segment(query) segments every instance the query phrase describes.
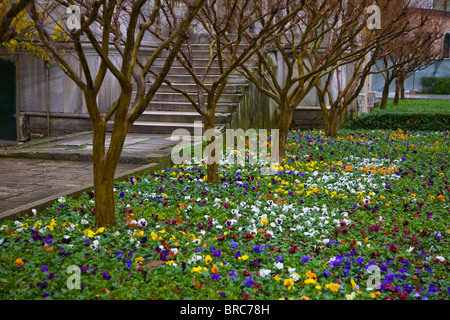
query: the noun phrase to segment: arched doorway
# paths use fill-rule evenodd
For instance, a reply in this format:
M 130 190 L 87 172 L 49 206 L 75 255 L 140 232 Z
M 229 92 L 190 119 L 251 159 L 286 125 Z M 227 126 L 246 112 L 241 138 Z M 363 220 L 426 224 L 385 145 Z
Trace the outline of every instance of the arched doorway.
M 446 34 L 444 38 L 443 51 L 443 58 L 446 59 L 450 58 L 450 34 Z

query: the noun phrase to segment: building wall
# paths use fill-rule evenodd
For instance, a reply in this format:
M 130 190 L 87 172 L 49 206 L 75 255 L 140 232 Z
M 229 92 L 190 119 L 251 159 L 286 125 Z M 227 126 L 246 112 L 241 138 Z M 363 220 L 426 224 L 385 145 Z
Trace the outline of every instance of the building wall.
M 48 69 L 41 60 L 26 53 L 15 53 L 15 61 L 18 71 L 17 81 L 19 121 L 28 125 L 20 133 L 22 137 L 26 139 L 28 130 L 37 133 L 47 134 L 47 115 L 50 119 L 51 134 L 58 134 L 90 130 L 91 126 L 85 101 L 82 92 L 74 82 L 53 61 Z M 98 97 L 99 112 L 105 112 L 115 100 L 120 92 L 120 88 L 116 79 L 108 72 Z M 100 65 L 100 58 L 93 51 L 86 54 L 90 66 L 95 69 Z M 80 65 L 76 58 L 68 55 L 66 58 L 74 69 L 81 75 Z M 12 56 L 6 52 L 1 52 L 0 56 Z

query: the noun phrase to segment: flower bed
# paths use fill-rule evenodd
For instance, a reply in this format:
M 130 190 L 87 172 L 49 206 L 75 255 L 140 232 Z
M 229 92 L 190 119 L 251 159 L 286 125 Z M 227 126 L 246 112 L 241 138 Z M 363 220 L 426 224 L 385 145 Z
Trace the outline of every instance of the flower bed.
M 3 299 L 245 299 L 448 299 L 450 293 L 448 236 L 450 232 L 449 217 L 449 133 L 382 131 L 346 131 L 335 139 L 325 137 L 322 132 L 292 132 L 288 141 L 289 156 L 278 169 L 278 175 L 261 175 L 257 166 L 248 164 L 244 167 L 223 163 L 220 167 L 220 185 L 205 184 L 206 166 L 192 164 L 167 168 L 146 177 L 137 177 L 116 184 L 117 228 L 94 228 L 94 194 L 84 194 L 78 199 L 62 198 L 46 211 L 13 221 L 3 221 L 0 233 L 0 294 Z M 72 281 L 79 270 L 80 288 Z M 380 283 L 375 280 L 377 267 L 379 271 Z M 378 287 L 368 291 L 370 284 Z

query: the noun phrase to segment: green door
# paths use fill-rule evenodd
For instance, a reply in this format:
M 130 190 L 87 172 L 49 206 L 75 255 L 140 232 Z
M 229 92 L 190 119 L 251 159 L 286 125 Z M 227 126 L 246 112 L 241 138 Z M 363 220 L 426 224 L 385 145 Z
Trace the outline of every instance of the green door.
M 16 68 L 14 63 L 0 59 L 0 142 L 17 143 L 17 126 L 16 103 Z

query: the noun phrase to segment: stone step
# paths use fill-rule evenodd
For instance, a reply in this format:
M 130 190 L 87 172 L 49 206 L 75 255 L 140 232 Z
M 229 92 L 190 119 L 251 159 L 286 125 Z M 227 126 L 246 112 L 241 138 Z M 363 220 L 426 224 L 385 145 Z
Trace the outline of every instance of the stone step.
M 158 122 L 140 121 L 136 121 L 132 126 L 128 132 L 141 133 L 149 133 L 168 134 L 172 134 L 175 130 L 180 129 L 184 129 L 193 134 L 195 133 L 195 123 L 165 122 Z M 223 132 L 227 127 L 227 125 L 216 125 L 216 130 Z M 107 131 L 112 129 L 113 122 L 109 122 L 107 126 Z
M 187 92 L 192 93 L 197 92 L 197 85 L 193 82 L 178 83 L 170 82 L 174 87 Z M 244 92 L 249 86 L 246 82 L 246 84 L 227 84 L 225 91 L 225 93 L 240 93 Z M 157 92 L 160 93 L 165 93 L 167 92 L 180 94 L 169 86 L 169 85 L 165 83 L 160 86 Z M 133 90 L 137 89 L 136 83 L 133 83 Z M 146 83 L 147 90 L 151 85 L 150 83 Z M 207 84 L 206 86 L 210 88 L 212 86 Z
M 197 53 L 194 53 L 194 58 L 191 63 L 194 67 L 206 67 L 210 62 L 208 57 L 203 57 L 205 58 L 199 57 L 198 58 Z M 159 66 L 163 66 L 167 60 L 163 59 L 156 59 L 153 65 L 153 67 Z M 174 60 L 172 67 L 181 67 L 183 66 L 178 60 Z M 218 67 L 219 67 L 219 63 L 216 58 L 212 61 L 211 66 Z
M 149 105 L 146 110 L 149 111 L 166 111 L 189 112 L 195 112 L 195 108 L 190 102 L 186 101 L 181 102 L 165 101 L 160 101 L 158 102 L 152 101 Z M 238 105 L 235 103 L 228 103 L 220 102 L 216 107 L 216 113 L 231 113 L 235 111 Z
M 192 57 L 194 57 L 194 59 L 192 60 L 199 59 L 207 59 L 211 58 L 211 53 L 209 49 L 209 46 L 205 46 L 203 47 L 194 47 L 192 51 Z M 218 61 L 218 57 L 216 56 L 217 52 L 217 50 L 213 49 L 212 53 L 214 60 Z M 257 57 L 256 54 L 251 57 L 248 61 L 257 61 Z M 224 55 L 229 53 L 229 51 L 224 50 L 226 51 L 222 51 Z M 185 54 L 187 55 L 188 54 L 187 49 L 185 49 Z M 244 48 L 241 45 L 242 49 Z
M 169 75 L 190 75 L 189 71 L 184 68 L 183 66 L 174 64 L 171 68 L 168 74 Z M 215 66 L 211 66 L 208 70 L 207 74 L 210 75 L 221 75 L 222 73 L 219 67 Z M 205 66 L 194 66 L 194 70 L 195 72 L 198 76 L 202 76 L 204 74 L 206 69 Z M 163 70 L 160 66 L 154 66 L 150 69 L 157 74 Z M 239 71 L 234 70 L 229 74 L 232 75 L 240 75 Z
M 156 122 L 191 123 L 195 121 L 202 121 L 201 115 L 197 112 L 190 112 L 168 111 L 146 111 L 139 117 L 138 121 Z M 229 113 L 216 113 L 215 120 L 216 124 L 226 124 L 232 121 L 232 115 Z
M 174 92 L 175 91 L 170 92 L 158 91 L 153 98 L 152 102 L 159 102 L 163 101 L 168 102 L 190 102 L 185 96 L 180 93 Z M 223 93 L 220 99 L 220 102 L 231 103 L 238 103 L 243 95 L 244 94 L 238 93 Z M 198 100 L 196 92 L 187 92 L 193 99 Z M 206 99 L 206 93 L 205 96 Z
M 173 74 L 169 73 L 166 77 L 166 81 L 167 80 L 173 83 L 193 83 L 193 79 L 192 79 L 191 75 L 189 75 Z M 232 75 L 228 77 L 228 83 L 231 84 L 244 84 L 248 83 L 248 80 L 244 77 L 237 75 Z M 205 84 L 211 84 L 218 79 L 219 75 L 207 75 L 204 81 Z

